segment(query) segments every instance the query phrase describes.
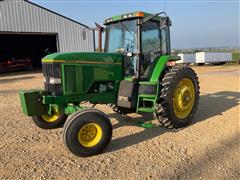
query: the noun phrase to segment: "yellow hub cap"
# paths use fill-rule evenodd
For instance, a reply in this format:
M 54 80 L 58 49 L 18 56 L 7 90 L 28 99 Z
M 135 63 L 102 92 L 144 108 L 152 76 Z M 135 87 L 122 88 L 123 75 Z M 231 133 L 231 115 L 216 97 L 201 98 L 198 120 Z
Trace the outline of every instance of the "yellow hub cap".
M 47 122 L 54 122 L 58 119 L 60 115 L 60 111 L 57 109 L 59 108 L 53 107 L 52 112 L 53 110 L 52 115 L 42 115 L 42 119 L 46 121 Z
M 180 81 L 179 82 L 175 89 L 174 93 L 173 106 L 174 112 L 177 117 L 181 119 L 186 118 L 191 112 L 194 104 L 195 98 L 195 90 L 193 82 L 189 78 L 185 78 Z
M 89 123 L 87 124 L 86 124 L 82 127 L 80 129 L 78 133 L 78 140 L 80 144 L 86 147 L 92 147 L 98 144 L 102 137 L 102 130 L 100 126 L 98 124 L 94 123 Z

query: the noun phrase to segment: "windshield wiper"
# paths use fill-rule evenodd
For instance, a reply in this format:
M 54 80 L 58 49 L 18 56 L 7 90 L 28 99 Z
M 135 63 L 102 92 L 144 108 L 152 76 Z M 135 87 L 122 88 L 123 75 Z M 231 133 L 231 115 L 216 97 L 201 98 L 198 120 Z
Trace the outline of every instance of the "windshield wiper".
M 129 31 L 129 29 L 120 21 L 119 21 L 122 26 L 122 28 L 123 26 L 125 30 L 135 38 L 135 35 Z
M 164 14 L 165 16 L 165 21 L 167 17 L 167 16 L 166 12 L 161 12 L 159 13 L 158 13 L 148 16 L 144 18 L 141 24 L 143 24 L 156 17 L 160 15 L 160 14 Z

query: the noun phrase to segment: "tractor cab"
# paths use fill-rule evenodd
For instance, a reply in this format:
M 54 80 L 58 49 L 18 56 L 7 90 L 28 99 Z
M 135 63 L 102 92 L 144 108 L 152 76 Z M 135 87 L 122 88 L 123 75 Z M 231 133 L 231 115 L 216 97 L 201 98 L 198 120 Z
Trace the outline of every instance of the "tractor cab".
M 105 32 L 105 42 L 104 53 L 117 53 L 123 55 L 123 79 L 120 83 L 116 107 L 118 110 L 127 112 L 131 111 L 144 112 L 153 112 L 157 96 L 158 82 L 160 69 L 165 67 L 165 62 L 163 61 L 159 64 L 160 57 L 170 55 L 170 30 L 171 22 L 165 12 L 155 14 L 151 14 L 143 12 L 134 12 L 116 16 L 114 16 L 105 20 L 104 25 L 106 25 Z M 155 70 L 157 66 L 158 70 Z
M 104 52 L 115 53 L 120 53 L 124 55 L 124 76 L 133 78 L 149 80 L 151 74 L 151 70 L 154 65 L 154 60 L 162 55 L 170 55 L 170 33 L 169 29 L 171 24 L 169 17 L 167 17 L 165 13 L 154 14 L 150 14 L 143 12 L 134 12 L 116 16 L 114 16 L 105 20 L 104 24 L 106 25 L 105 32 L 106 32 Z M 158 16 L 159 14 L 163 14 L 163 17 Z

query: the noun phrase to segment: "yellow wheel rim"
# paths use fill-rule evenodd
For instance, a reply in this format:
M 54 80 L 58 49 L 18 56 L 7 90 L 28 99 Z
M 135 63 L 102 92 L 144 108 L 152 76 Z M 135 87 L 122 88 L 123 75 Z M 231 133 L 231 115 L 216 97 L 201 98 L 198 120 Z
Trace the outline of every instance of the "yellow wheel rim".
M 53 107 L 52 112 L 53 110 L 52 115 L 42 115 L 42 119 L 47 122 L 51 122 L 49 123 L 54 122 L 59 118 L 60 114 L 60 111 L 57 109 L 59 108 Z
M 78 140 L 80 144 L 86 147 L 92 147 L 98 144 L 102 137 L 102 130 L 100 126 L 98 124 L 94 123 L 89 123 L 87 124 L 86 124 L 82 127 L 80 129 L 78 133 Z
M 185 78 L 180 81 L 179 82 L 175 89 L 174 93 L 173 106 L 174 112 L 177 117 L 181 119 L 186 118 L 191 112 L 194 104 L 195 98 L 195 90 L 193 82 L 189 78 Z

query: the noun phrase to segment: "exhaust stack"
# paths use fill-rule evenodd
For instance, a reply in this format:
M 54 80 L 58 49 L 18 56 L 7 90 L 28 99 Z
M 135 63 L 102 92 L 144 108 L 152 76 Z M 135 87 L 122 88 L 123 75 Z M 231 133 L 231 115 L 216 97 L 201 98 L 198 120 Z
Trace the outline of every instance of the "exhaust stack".
M 103 27 L 102 27 L 97 23 L 95 21 L 96 29 L 98 32 L 98 51 L 101 52 L 102 52 L 102 37 Z

